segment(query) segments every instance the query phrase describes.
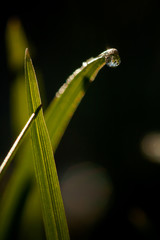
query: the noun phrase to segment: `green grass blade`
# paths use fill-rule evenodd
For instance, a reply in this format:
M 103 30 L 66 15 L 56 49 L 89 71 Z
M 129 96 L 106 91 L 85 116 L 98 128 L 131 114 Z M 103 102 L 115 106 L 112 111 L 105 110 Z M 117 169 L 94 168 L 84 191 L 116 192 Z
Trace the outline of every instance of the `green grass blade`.
M 42 109 L 40 112 L 35 121 L 31 129 L 32 143 L 34 155 L 34 161 L 36 177 L 38 185 L 40 190 L 42 202 L 42 208 L 43 216 L 47 238 L 48 240 L 55 239 L 69 239 L 68 227 L 67 225 L 63 203 L 57 174 L 56 169 L 55 163 L 53 155 L 52 148 L 48 132 L 43 115 Z M 29 113 L 35 110 L 41 103 L 41 101 L 37 82 L 36 77 L 30 56 L 29 55 L 28 50 L 26 50 L 25 57 L 25 66 L 26 84 Z
M 96 76 L 98 72 L 104 65 L 107 61 L 105 57 L 108 53 L 108 50 L 106 54 L 106 52 L 96 58 L 90 60 L 83 64 L 81 68 L 76 70 L 67 80 L 65 84 L 61 88 L 58 92 L 45 113 L 46 122 L 49 132 L 51 139 L 53 150 L 55 152 L 61 138 L 64 133 L 67 126 L 71 118 L 85 93 L 87 89 L 92 82 Z M 30 213 L 30 221 L 29 218 L 29 212 L 31 212 L 31 203 L 27 202 L 27 204 L 25 208 L 25 212 L 23 218 L 23 225 L 26 226 L 27 222 L 32 222 L 32 217 Z M 31 199 L 38 197 L 32 191 L 32 195 Z M 38 203 L 37 205 L 37 209 L 34 205 L 34 212 L 38 212 Z M 33 201 L 36 202 L 36 200 Z
M 69 85 L 64 85 L 64 87 L 58 92 L 45 113 L 46 123 L 50 137 L 54 152 L 55 151 L 62 136 L 73 114 L 85 93 L 87 88 L 94 79 L 99 70 L 103 67 L 108 60 L 105 56 L 107 56 L 106 52 L 93 59 L 83 64 L 81 68 L 75 71 L 67 81 Z M 16 211 L 18 203 L 19 203 L 26 187 L 30 181 L 33 174 L 32 168 L 32 164 L 30 162 L 31 158 L 29 148 L 27 145 L 21 158 L 24 161 L 20 161 L 17 167 L 14 172 L 14 174 L 11 178 L 8 185 L 1 203 L 3 207 L 1 210 L 0 226 L 3 225 L 2 230 L 6 232 L 8 227 L 11 223 Z M 66 101 L 67 97 L 73 100 L 71 104 L 69 104 L 69 100 Z M 119 56 L 116 55 L 117 61 L 119 61 Z M 70 93 L 72 96 L 70 98 Z M 6 197 L 9 195 L 11 197 Z M 3 237 L 0 239 L 4 239 Z
M 50 105 L 46 110 L 45 117 L 52 144 L 54 152 L 55 151 L 64 133 L 66 128 L 72 117 L 79 104 L 86 92 L 86 91 L 97 75 L 100 69 L 106 64 L 110 63 L 114 63 L 112 67 L 118 66 L 120 62 L 120 58 L 116 49 L 110 49 L 100 54 L 97 58 L 92 58 L 82 64 L 82 67 L 76 70 L 67 80 L 59 90 Z
M 47 126 L 50 134 L 53 150 L 55 152 L 61 138 L 64 133 L 67 126 L 71 118 L 85 93 L 87 89 L 92 82 L 95 78 L 98 72 L 108 61 L 108 55 L 111 50 L 107 50 L 107 51 L 103 53 L 96 58 L 90 60 L 83 64 L 81 68 L 76 70 L 67 80 L 65 84 L 59 90 L 45 113 L 45 117 Z M 117 50 L 113 49 L 114 54 L 114 58 L 112 55 L 111 62 L 118 66 L 120 62 L 119 56 Z M 26 212 L 29 212 L 30 203 L 28 209 Z

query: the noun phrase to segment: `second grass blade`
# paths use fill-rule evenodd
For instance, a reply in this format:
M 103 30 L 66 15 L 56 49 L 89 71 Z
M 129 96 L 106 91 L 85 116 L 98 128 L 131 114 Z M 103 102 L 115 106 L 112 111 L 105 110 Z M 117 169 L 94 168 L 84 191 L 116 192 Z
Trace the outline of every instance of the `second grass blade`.
M 31 129 L 32 143 L 34 155 L 34 159 L 35 171 L 38 185 L 40 190 L 42 203 L 42 208 L 43 216 L 47 238 L 49 240 L 54 239 L 61 240 L 65 240 L 69 239 L 68 227 L 67 225 L 65 213 L 62 199 L 60 189 L 56 168 L 52 150 L 52 146 L 48 132 L 45 122 L 42 110 L 41 109 L 39 114 Z M 37 82 L 35 73 L 30 56 L 29 55 L 28 50 L 26 50 L 25 57 L 25 67 L 26 81 L 27 99 L 28 103 L 29 113 L 34 111 L 41 103 L 41 101 Z

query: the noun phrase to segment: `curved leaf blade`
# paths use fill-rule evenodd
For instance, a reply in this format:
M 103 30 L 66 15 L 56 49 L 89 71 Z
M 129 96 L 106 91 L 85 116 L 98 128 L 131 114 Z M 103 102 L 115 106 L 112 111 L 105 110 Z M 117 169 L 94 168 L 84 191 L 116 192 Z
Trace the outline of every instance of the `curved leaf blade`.
M 53 151 L 57 151 L 56 150 L 61 139 L 73 115 L 82 99 L 91 83 L 95 78 L 99 70 L 106 64 L 105 59 L 104 57 L 97 57 L 87 62 L 83 63 L 82 67 L 78 69 L 69 77 L 56 94 L 55 98 L 52 101 L 47 109 L 45 113 L 45 117 L 52 144 L 53 148 Z
M 53 100 L 50 105 L 47 109 L 45 113 L 45 117 L 52 144 L 54 152 L 55 151 L 64 133 L 66 128 L 72 117 L 79 104 L 86 92 L 91 83 L 93 82 L 97 75 L 100 69 L 105 65 L 112 67 L 117 67 L 120 63 L 120 58 L 117 49 L 112 48 L 102 52 L 99 56 L 95 58 L 91 58 L 85 62 L 83 62 L 82 66 L 78 69 L 69 77 L 56 94 L 55 98 Z

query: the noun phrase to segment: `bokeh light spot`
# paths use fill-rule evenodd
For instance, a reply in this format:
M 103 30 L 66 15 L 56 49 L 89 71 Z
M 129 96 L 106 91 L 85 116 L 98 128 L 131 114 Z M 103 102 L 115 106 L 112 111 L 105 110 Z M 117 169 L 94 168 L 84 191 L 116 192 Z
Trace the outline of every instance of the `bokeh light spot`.
M 147 158 L 151 161 L 160 163 L 160 133 L 158 132 L 151 132 L 144 136 L 144 137 L 141 142 L 141 149 L 145 156 L 147 156 Z
M 71 225 L 77 228 L 81 225 L 90 226 L 100 219 L 106 211 L 112 191 L 112 186 L 105 169 L 90 162 L 84 162 L 73 166 L 66 171 L 62 180 L 62 185 L 61 187 L 68 220 Z

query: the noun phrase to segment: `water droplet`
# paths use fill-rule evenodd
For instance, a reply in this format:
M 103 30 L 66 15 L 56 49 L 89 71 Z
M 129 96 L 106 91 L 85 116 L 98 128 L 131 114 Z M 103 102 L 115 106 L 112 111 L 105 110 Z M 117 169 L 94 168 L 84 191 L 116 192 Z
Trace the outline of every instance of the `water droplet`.
M 106 65 L 109 67 L 117 67 L 121 62 L 119 54 L 117 49 L 113 48 L 112 48 L 110 49 L 109 49 L 102 53 L 100 56 L 104 56 L 105 57 Z

